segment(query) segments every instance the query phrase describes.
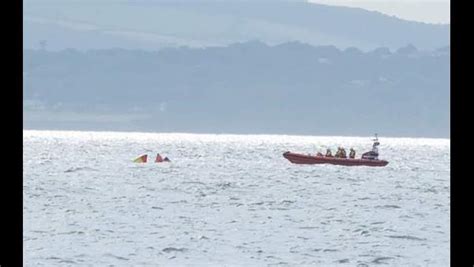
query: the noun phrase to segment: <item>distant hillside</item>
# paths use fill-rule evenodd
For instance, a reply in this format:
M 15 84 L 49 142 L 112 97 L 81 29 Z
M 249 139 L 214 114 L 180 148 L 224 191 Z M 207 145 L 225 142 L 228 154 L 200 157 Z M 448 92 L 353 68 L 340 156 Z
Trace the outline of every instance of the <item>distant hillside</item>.
M 259 42 L 246 42 L 223 47 L 212 47 L 204 49 L 177 48 L 153 51 L 113 49 L 82 52 L 75 50 L 55 52 L 36 50 L 24 50 L 24 92 L 25 128 L 163 131 L 251 133 L 335 134 L 348 135 L 366 135 L 378 132 L 385 135 L 404 136 L 449 137 L 450 58 L 449 46 L 425 53 L 410 45 L 394 51 L 382 47 L 365 53 L 355 48 L 340 50 L 333 46 L 316 47 L 295 42 L 272 46 Z
M 165 47 L 188 46 L 192 47 L 225 46 L 232 43 L 258 40 L 268 44 L 277 44 L 296 41 L 313 45 L 333 45 L 342 49 L 353 46 L 363 50 L 369 50 L 384 46 L 393 50 L 411 43 L 421 50 L 430 50 L 449 45 L 450 25 L 438 25 L 407 21 L 361 9 L 320 5 L 299 1 L 162 1 L 155 0 L 143 1 L 116 1 L 112 0 L 80 1 L 24 0 L 24 48 L 37 49 L 41 40 L 46 40 L 45 46 L 50 50 L 61 50 L 66 48 L 85 49 L 104 49 L 116 47 L 121 48 L 154 50 Z

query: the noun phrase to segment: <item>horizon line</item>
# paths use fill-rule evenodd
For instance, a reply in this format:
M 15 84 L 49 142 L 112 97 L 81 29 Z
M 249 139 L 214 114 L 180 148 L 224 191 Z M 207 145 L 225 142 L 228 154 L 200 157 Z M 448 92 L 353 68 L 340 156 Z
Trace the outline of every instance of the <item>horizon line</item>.
M 219 133 L 205 132 L 183 132 L 179 131 L 173 132 L 174 131 L 163 132 L 147 131 L 133 130 L 102 130 L 98 129 L 92 130 L 83 130 L 61 129 L 63 130 L 55 129 L 27 129 L 23 128 L 23 132 L 27 131 L 32 132 L 68 132 L 91 133 L 107 133 L 130 134 L 163 134 L 170 135 L 174 134 L 179 135 L 208 135 L 231 136 L 281 136 L 304 137 L 322 137 L 345 138 L 374 138 L 374 135 L 361 136 L 359 135 L 323 135 L 301 134 L 288 134 L 266 133 L 237 133 L 223 132 Z M 422 139 L 449 140 L 450 142 L 450 137 L 421 137 L 399 136 L 387 136 L 378 134 L 378 138 L 401 139 Z

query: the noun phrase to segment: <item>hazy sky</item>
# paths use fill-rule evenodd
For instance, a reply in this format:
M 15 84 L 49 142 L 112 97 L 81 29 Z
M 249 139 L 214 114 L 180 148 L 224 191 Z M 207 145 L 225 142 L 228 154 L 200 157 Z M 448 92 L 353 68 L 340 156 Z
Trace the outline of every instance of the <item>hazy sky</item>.
M 376 11 L 408 20 L 430 23 L 437 23 L 450 24 L 450 0 L 307 0 L 310 2 L 332 5 L 355 7 L 357 7 L 369 10 Z

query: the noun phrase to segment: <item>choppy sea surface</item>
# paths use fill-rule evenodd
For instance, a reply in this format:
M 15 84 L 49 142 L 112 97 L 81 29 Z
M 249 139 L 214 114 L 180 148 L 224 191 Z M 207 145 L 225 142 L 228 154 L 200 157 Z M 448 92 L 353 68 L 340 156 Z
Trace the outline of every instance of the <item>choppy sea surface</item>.
M 324 152 L 327 147 L 354 147 L 359 155 L 371 147 L 371 137 L 324 137 L 269 135 L 222 135 L 44 131 L 28 131 L 24 130 L 24 266 L 31 266 L 158 266 L 380 266 L 449 266 L 450 218 L 450 139 L 380 138 L 380 158 L 391 162 L 385 167 L 351 167 L 327 165 L 294 165 L 281 156 L 286 151 L 309 153 Z M 156 153 L 169 157 L 172 163 L 153 163 Z M 145 153 L 149 155 L 148 163 L 132 163 L 133 158 Z

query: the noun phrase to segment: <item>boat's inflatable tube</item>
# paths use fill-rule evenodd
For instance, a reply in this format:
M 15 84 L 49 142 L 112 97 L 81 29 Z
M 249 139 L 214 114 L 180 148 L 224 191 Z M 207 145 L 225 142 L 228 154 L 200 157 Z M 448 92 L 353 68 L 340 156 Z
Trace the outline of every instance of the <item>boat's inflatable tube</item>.
M 350 166 L 386 166 L 388 163 L 388 161 L 382 160 L 358 159 L 344 158 L 329 157 L 321 156 L 315 156 L 293 153 L 288 151 L 282 155 L 292 163 L 297 164 L 328 164 Z

